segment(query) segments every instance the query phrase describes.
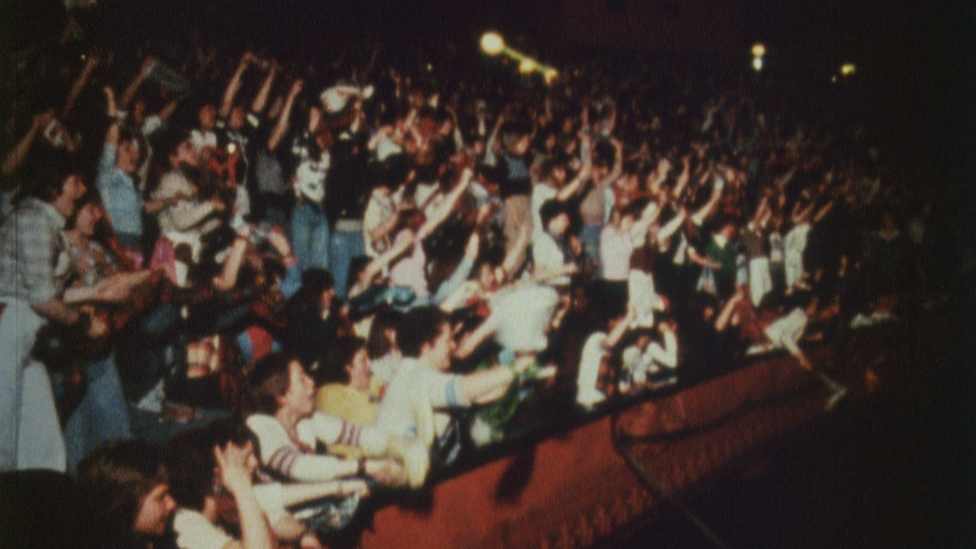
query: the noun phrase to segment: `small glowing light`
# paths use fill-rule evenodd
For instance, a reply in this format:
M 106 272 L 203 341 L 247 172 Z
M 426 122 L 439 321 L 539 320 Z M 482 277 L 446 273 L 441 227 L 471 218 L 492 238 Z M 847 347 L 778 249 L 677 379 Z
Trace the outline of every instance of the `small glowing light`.
M 761 57 L 754 57 L 752 61 L 752 66 L 754 70 L 758 72 L 762 70 L 763 66 L 763 58 Z
M 504 50 L 505 46 L 503 38 L 497 33 L 489 31 L 483 34 L 480 41 L 481 50 L 488 55 L 496 55 L 500 53 Z
M 754 57 L 763 57 L 766 52 L 765 46 L 761 43 L 756 43 L 751 47 L 751 52 Z
M 529 58 L 525 58 L 520 62 L 518 71 L 523 74 L 528 74 L 536 70 L 537 64 L 533 59 Z
M 552 84 L 558 76 L 558 72 L 554 69 L 550 68 L 545 70 L 543 74 L 544 80 L 546 84 Z
M 426 68 L 428 72 L 432 72 L 433 70 L 433 65 L 430 63 L 428 63 L 426 67 Z
M 849 76 L 854 75 L 856 71 L 856 66 L 852 63 L 844 63 L 841 68 L 841 76 Z
M 836 83 L 838 80 L 837 76 L 835 74 L 833 77 L 832 75 L 831 81 L 832 83 Z

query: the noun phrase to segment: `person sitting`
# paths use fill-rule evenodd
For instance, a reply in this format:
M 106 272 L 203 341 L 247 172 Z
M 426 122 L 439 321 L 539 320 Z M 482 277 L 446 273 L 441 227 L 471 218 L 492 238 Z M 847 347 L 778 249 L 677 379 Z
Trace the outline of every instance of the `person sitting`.
M 289 510 L 304 504 L 326 504 L 325 498 L 336 496 L 352 496 L 356 501 L 369 492 L 363 480 L 345 480 L 313 483 L 285 484 L 274 482 L 259 482 L 261 474 L 255 452 L 256 438 L 239 419 L 227 418 L 177 435 L 169 443 L 172 492 L 180 507 L 175 514 L 173 525 L 178 547 L 265 547 L 265 529 L 272 548 L 276 539 L 288 543 L 297 543 L 304 549 L 320 548 L 321 542 L 317 533 Z M 214 471 L 219 475 L 215 482 Z
M 339 418 L 359 427 L 371 426 L 375 421 L 378 413 L 381 388 L 372 378 L 371 361 L 367 352 L 365 339 L 354 336 L 346 336 L 338 340 L 332 347 L 315 373 L 318 389 L 316 393 L 316 411 Z M 362 453 L 353 448 L 346 447 L 332 450 L 342 455 L 356 455 Z
M 411 484 L 420 485 L 427 472 L 426 454 L 421 454 L 386 431 L 371 427 L 357 427 L 345 421 L 315 411 L 314 384 L 301 363 L 291 355 L 280 352 L 270 354 L 256 364 L 250 378 L 253 412 L 247 419 L 247 425 L 257 436 L 260 443 L 260 459 L 262 464 L 279 477 L 306 482 L 333 479 L 355 475 L 372 477 L 387 484 L 396 484 L 402 480 L 404 472 L 397 462 L 383 456 L 395 456 L 407 461 L 407 470 Z M 345 459 L 315 452 L 318 443 L 327 445 L 344 444 L 362 448 L 365 455 L 373 458 Z
M 512 367 L 499 366 L 462 375 L 448 373 L 455 346 L 452 328 L 445 313 L 435 307 L 423 307 L 412 310 L 406 314 L 397 333 L 397 343 L 404 356 L 381 402 L 375 426 L 390 434 L 421 441 L 427 448 L 432 445 L 436 436 L 442 435 L 449 422 L 449 416 L 436 410 L 467 407 L 496 400 L 504 394 L 511 384 L 530 364 L 526 361 L 516 361 Z
M 85 517 L 81 547 L 88 549 L 153 548 L 166 532 L 168 522 L 176 507 L 176 502 L 170 494 L 169 472 L 165 464 L 161 447 L 142 440 L 110 442 L 85 458 L 79 466 L 79 491 L 88 511 Z
M 243 433 L 246 429 L 238 429 L 236 433 L 231 424 L 219 420 L 203 428 L 184 432 L 170 441 L 169 450 L 172 493 L 179 506 L 173 518 L 176 546 L 182 549 L 263 549 L 275 547 L 273 538 L 258 500 L 252 480 L 258 466 L 253 443 Z M 240 531 L 238 541 L 218 525 L 218 521 L 228 515 L 231 510 L 236 511 L 235 525 Z
M 345 336 L 336 342 L 316 374 L 320 381 L 316 397 L 317 411 L 348 421 L 358 426 L 368 426 L 375 422 L 380 394 L 380 389 L 372 380 L 371 361 L 368 354 L 365 340 L 356 336 Z

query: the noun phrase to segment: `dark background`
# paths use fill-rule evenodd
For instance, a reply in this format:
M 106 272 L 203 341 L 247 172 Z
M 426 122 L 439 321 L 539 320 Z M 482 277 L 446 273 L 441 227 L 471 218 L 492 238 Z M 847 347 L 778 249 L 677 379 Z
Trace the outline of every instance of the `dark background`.
M 174 0 L 168 1 L 100 0 L 104 17 L 97 38 L 123 48 L 165 43 L 185 36 L 202 36 L 220 47 L 237 48 L 256 44 L 281 57 L 313 55 L 324 59 L 353 43 L 367 48 L 379 41 L 387 52 L 476 47 L 478 35 L 494 27 L 522 49 L 556 64 L 574 54 L 593 51 L 613 56 L 704 57 L 726 64 L 747 63 L 749 45 L 763 41 L 769 53 L 765 72 L 794 89 L 790 99 L 801 109 L 807 92 L 833 93 L 848 115 L 865 121 L 878 145 L 920 185 L 951 198 L 959 250 L 973 252 L 976 176 L 976 2 L 956 0 L 793 0 L 646 1 L 667 20 L 649 25 L 679 25 L 668 30 L 683 40 L 606 49 L 612 39 L 566 32 L 567 1 L 489 0 L 319 0 Z M 773 447 L 749 469 L 734 471 L 686 502 L 734 547 L 976 547 L 974 371 L 976 344 L 972 307 L 976 294 L 970 281 L 951 296 L 950 305 L 930 319 L 912 319 L 910 338 L 895 337 L 904 356 L 900 369 L 886 372 L 878 395 L 852 399 L 834 414 Z M 0 52 L 12 56 L 34 45 L 38 37 L 61 24 L 64 14 L 57 0 L 5 0 L 0 3 Z M 624 542 L 633 546 L 702 547 L 710 546 L 677 511 L 666 511 L 662 518 Z M 733 14 L 719 44 L 697 38 L 717 29 L 694 26 L 689 6 L 721 8 Z M 610 12 L 624 16 L 639 7 L 638 0 L 592 0 Z M 831 88 L 830 77 L 847 60 L 858 65 L 855 78 Z

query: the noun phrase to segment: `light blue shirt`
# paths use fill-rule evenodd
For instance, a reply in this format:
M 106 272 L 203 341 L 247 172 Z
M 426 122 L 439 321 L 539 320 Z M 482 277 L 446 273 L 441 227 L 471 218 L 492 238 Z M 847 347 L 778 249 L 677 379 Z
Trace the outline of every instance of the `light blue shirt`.
M 96 184 L 103 204 L 116 233 L 141 237 L 143 233 L 142 220 L 142 212 L 143 202 L 136 188 L 132 177 L 114 165 L 118 146 L 106 143 L 101 157 Z

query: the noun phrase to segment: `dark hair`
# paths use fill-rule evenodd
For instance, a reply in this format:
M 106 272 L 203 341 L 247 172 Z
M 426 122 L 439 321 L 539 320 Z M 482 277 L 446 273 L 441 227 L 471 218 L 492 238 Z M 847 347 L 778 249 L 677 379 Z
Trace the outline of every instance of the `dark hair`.
M 403 355 L 407 357 L 418 358 L 424 344 L 432 344 L 440 334 L 442 325 L 447 322 L 447 315 L 437 307 L 420 307 L 411 310 L 405 315 L 398 329 L 398 343 Z
M 248 378 L 250 407 L 255 412 L 273 415 L 278 411 L 279 407 L 277 398 L 285 394 L 288 390 L 290 382 L 289 375 L 289 366 L 291 362 L 299 362 L 296 356 L 286 352 L 273 352 L 258 361 Z
M 243 446 L 249 441 L 256 443 L 256 438 L 240 418 L 228 417 L 215 420 L 207 425 L 183 432 L 170 439 L 168 446 L 168 464 L 170 472 L 170 490 L 173 497 L 181 507 L 202 511 L 207 496 L 213 494 L 214 484 L 214 471 L 217 466 L 213 451 L 214 446 L 224 447 L 229 442 L 237 446 Z
M 557 158 L 547 158 L 540 164 L 540 175 L 543 180 L 548 179 L 555 170 L 560 167 L 565 169 L 565 164 Z
M 370 358 L 375 359 L 385 356 L 395 348 L 395 344 L 389 340 L 385 333 L 389 328 L 399 333 L 399 327 L 404 314 L 392 308 L 384 307 L 379 309 L 375 316 L 371 325 L 366 346 Z
M 286 305 L 287 313 L 292 322 L 304 322 L 311 316 L 319 317 L 321 313 L 320 306 L 320 300 L 322 293 L 334 288 L 334 280 L 329 270 L 313 268 L 305 271 L 302 275 L 302 284 L 298 291 L 289 299 Z
M 159 484 L 169 484 L 169 473 L 164 461 L 162 448 L 154 444 L 141 440 L 109 442 L 85 458 L 79 465 L 78 481 L 82 500 L 88 506 L 86 540 L 93 547 L 135 547 L 137 538 L 133 526 L 140 510 L 143 499 Z
M 67 231 L 73 230 L 75 228 L 79 212 L 87 205 L 92 203 L 97 204 L 101 209 L 103 206 L 99 194 L 96 190 L 89 189 L 79 199 L 75 201 L 75 208 L 73 214 L 67 219 L 63 229 Z
M 180 129 L 172 129 L 167 131 L 156 141 L 158 150 L 161 153 L 160 158 L 166 159 L 166 163 L 171 156 L 175 155 L 181 143 L 189 139 L 190 135 L 186 130 Z
M 42 164 L 35 170 L 31 184 L 24 185 L 18 196 L 18 200 L 25 197 L 32 197 L 48 203 L 53 202 L 63 191 L 65 182 L 71 175 L 80 174 L 67 160 L 59 156 L 53 156 L 51 160 Z
M 625 217 L 630 216 L 636 219 L 639 219 L 647 205 L 647 200 L 638 200 L 633 202 L 632 202 L 621 209 L 620 214 L 622 218 Z
M 566 207 L 560 202 L 554 199 L 550 199 L 542 204 L 540 208 L 540 217 L 544 230 L 548 227 L 550 221 L 559 215 L 567 212 Z
M 334 288 L 334 279 L 332 275 L 328 270 L 316 268 L 305 270 L 302 275 L 302 288 L 306 289 L 314 295 L 317 295 L 323 292 Z
M 347 280 L 355 283 L 360 273 L 364 271 L 371 261 L 371 258 L 365 255 L 359 255 L 352 258 L 349 265 Z
M 349 373 L 346 368 L 353 360 L 354 356 L 362 349 L 366 348 L 366 340 L 356 336 L 342 336 L 328 350 L 320 367 L 316 372 L 316 382 L 318 386 L 327 383 L 337 383 L 348 384 L 350 379 Z

